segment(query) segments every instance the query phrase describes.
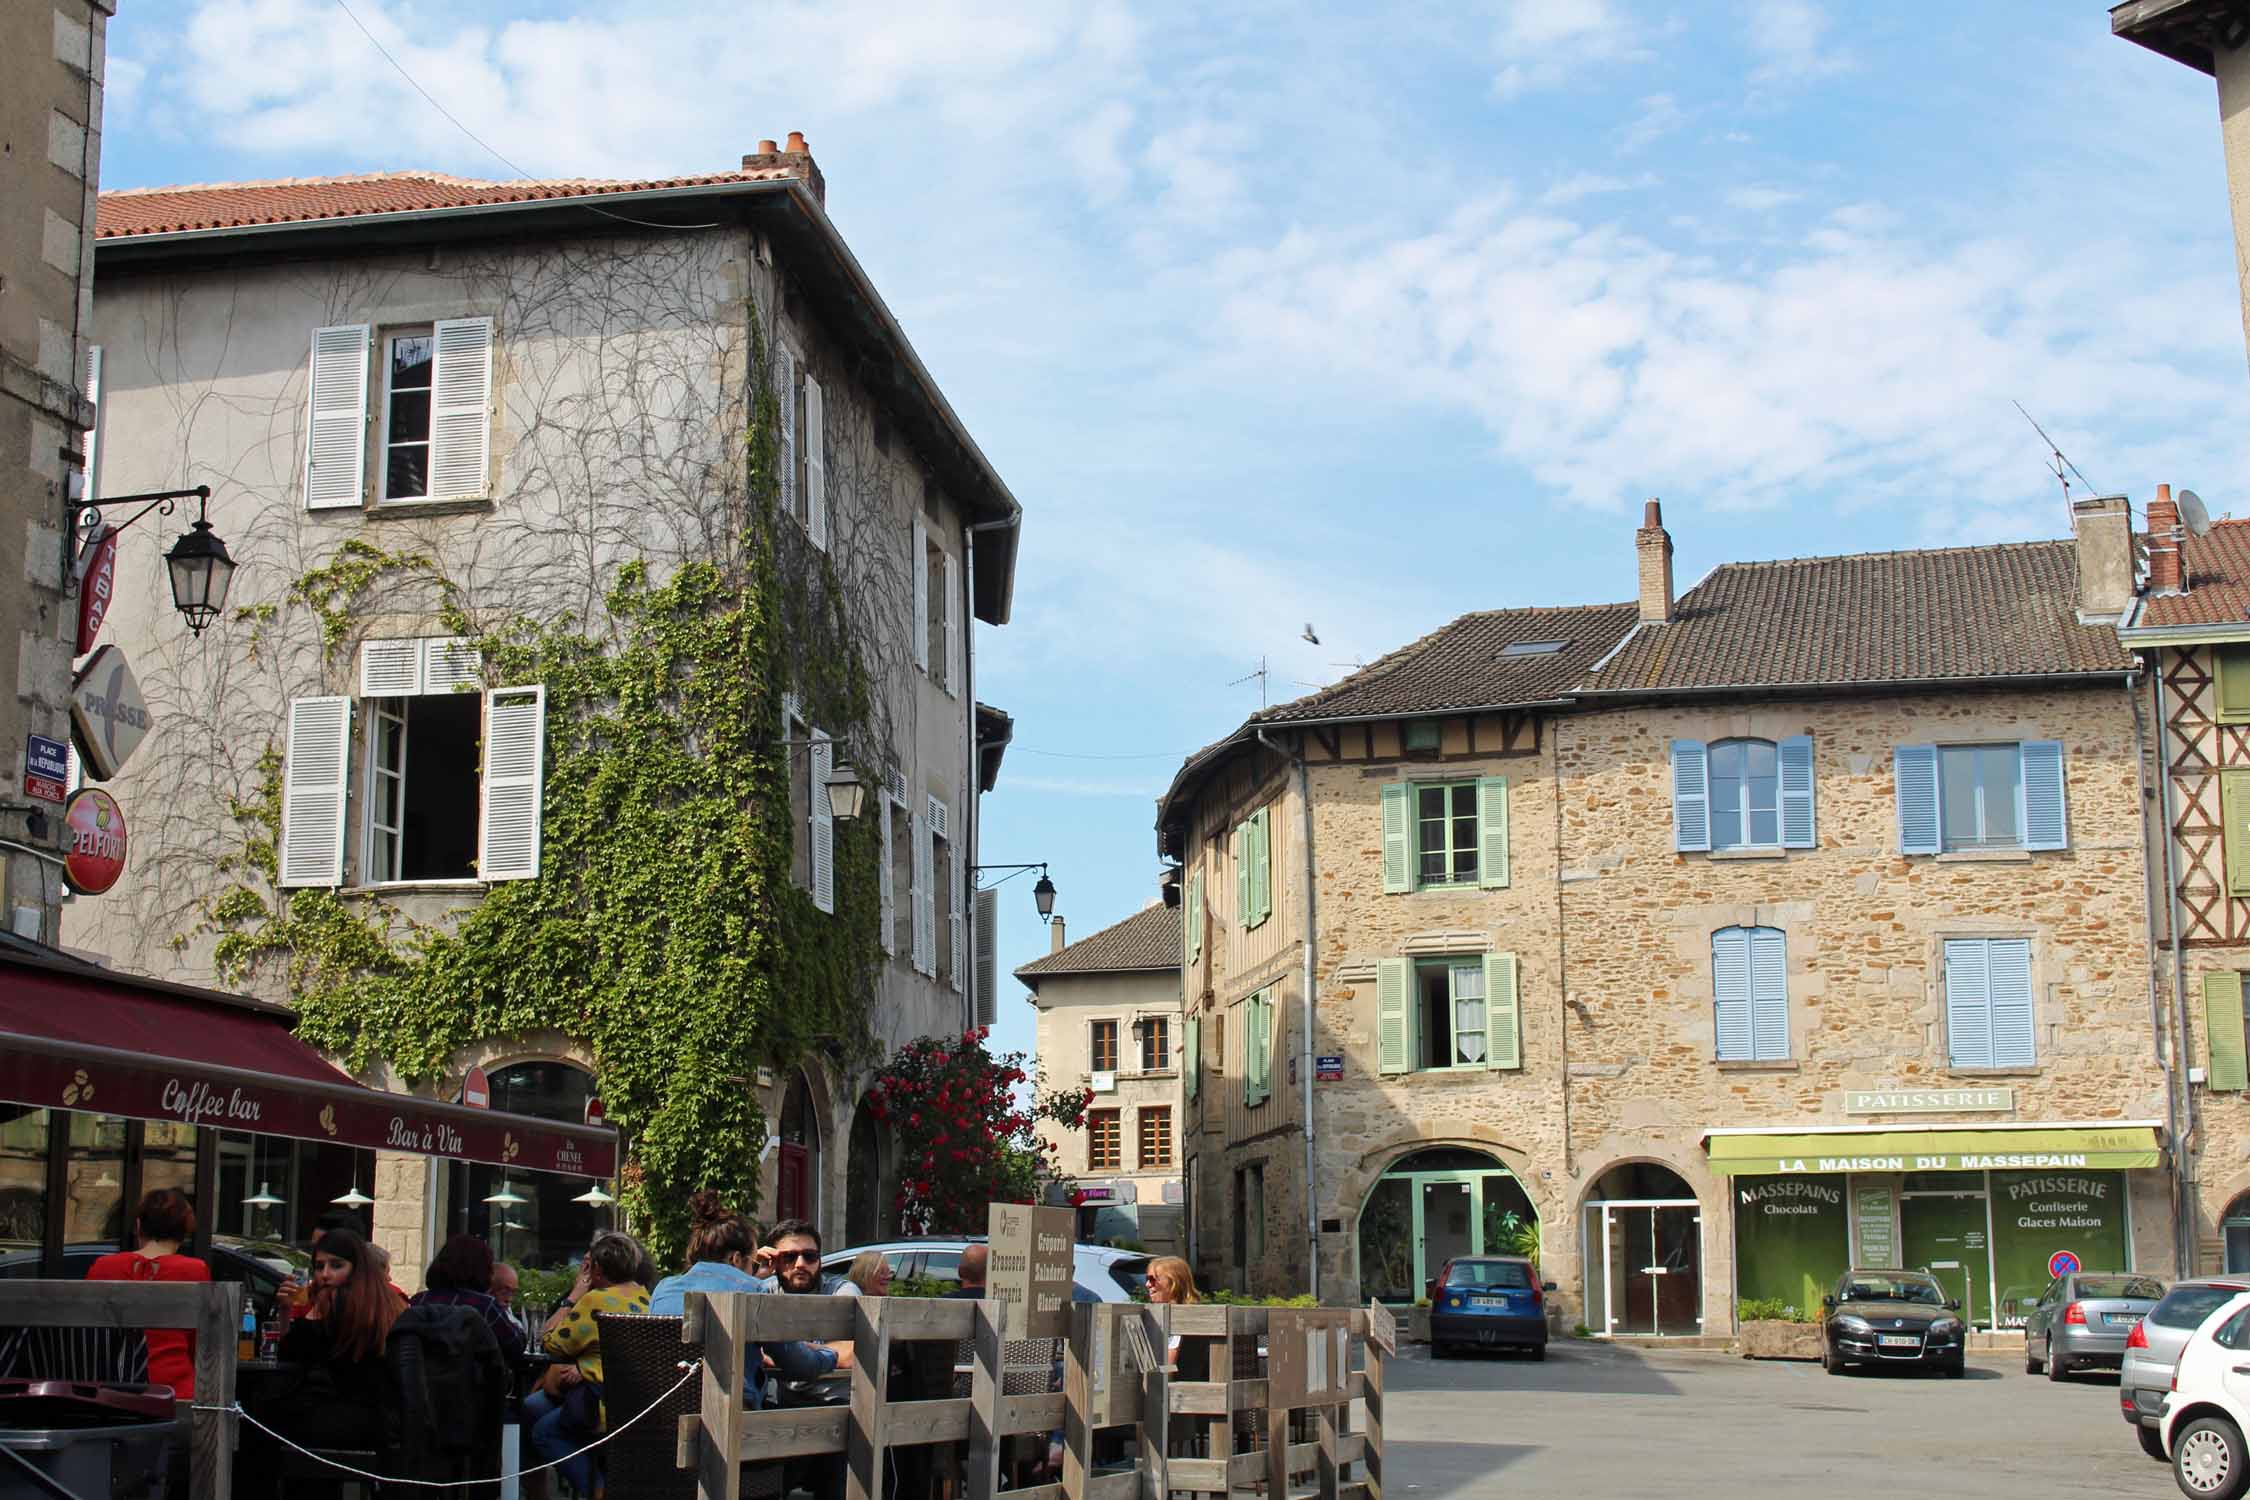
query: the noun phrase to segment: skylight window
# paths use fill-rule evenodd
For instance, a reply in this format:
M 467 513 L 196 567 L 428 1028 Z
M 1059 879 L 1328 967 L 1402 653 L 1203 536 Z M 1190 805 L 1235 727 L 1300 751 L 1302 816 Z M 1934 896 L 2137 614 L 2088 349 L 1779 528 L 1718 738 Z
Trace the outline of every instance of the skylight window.
M 1521 641 L 1508 644 L 1499 653 L 1500 658 L 1510 658 L 1548 655 L 1560 652 L 1571 643 L 1566 640 L 1543 640 L 1539 641 Z

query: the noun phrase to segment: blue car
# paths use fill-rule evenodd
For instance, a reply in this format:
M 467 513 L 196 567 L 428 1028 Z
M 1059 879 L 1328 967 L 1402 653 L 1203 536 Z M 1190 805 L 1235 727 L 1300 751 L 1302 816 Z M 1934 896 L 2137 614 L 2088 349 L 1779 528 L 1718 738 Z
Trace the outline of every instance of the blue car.
M 1447 1260 L 1437 1278 L 1428 1283 L 1432 1358 L 1448 1358 L 1457 1345 L 1520 1348 L 1534 1359 L 1544 1359 L 1548 1337 L 1544 1296 L 1556 1286 L 1538 1280 L 1535 1264 L 1522 1256 L 1478 1256 Z

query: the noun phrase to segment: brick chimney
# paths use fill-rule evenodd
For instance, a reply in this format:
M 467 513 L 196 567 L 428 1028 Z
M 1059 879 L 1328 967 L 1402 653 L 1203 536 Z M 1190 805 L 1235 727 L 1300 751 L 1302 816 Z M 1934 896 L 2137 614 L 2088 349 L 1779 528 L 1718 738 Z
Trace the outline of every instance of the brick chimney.
M 2152 595 L 2185 593 L 2187 587 L 2182 554 L 2184 539 L 2177 506 L 2169 484 L 2160 484 L 2147 507 L 2148 592 Z
M 778 148 L 772 139 L 760 139 L 757 152 L 742 156 L 740 170 L 745 175 L 764 180 L 794 178 L 805 182 L 816 200 L 825 205 L 825 181 L 813 159 L 802 131 L 791 131 L 784 145 Z
M 1067 946 L 1064 919 L 1059 915 L 1055 915 L 1050 922 L 1050 954 L 1059 953 Z
M 2113 620 L 2123 615 L 2134 595 L 2135 575 L 2128 501 L 2123 495 L 2085 497 L 2072 502 L 2073 528 L 2076 539 L 2079 586 L 2078 611 L 2083 618 Z
M 1646 502 L 1642 527 L 1636 533 L 1640 619 L 1643 623 L 1668 623 L 1675 617 L 1675 606 L 1672 564 L 1673 550 L 1671 538 L 1663 526 L 1659 499 L 1651 498 Z

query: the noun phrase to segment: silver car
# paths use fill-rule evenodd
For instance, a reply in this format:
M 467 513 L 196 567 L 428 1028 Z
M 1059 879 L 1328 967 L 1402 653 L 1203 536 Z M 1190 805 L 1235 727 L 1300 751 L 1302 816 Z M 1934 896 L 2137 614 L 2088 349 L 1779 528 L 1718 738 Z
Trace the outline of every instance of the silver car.
M 2179 1280 L 2129 1334 L 2124 1348 L 2119 1393 L 2121 1415 L 2135 1429 L 2144 1451 L 2151 1457 L 2166 1462 L 2161 1433 L 2162 1413 L 2180 1353 L 2201 1323 L 2226 1302 L 2250 1289 L 2250 1279 L 2221 1277 Z
M 2149 1276 L 2121 1273 L 2076 1272 L 2053 1280 L 2026 1314 L 2026 1372 L 2038 1374 L 2043 1364 L 2050 1379 L 2059 1382 L 2082 1369 L 2119 1367 L 2131 1329 L 2166 1295 L 2165 1282 Z

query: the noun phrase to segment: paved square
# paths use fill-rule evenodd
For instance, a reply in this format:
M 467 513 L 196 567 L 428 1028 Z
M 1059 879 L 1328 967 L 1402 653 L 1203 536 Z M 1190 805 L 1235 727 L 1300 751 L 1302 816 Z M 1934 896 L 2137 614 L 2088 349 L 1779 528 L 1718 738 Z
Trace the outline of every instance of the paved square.
M 2092 1375 L 2058 1385 L 2024 1373 L 2020 1356 L 1977 1355 L 1963 1380 L 1887 1372 L 1831 1377 L 1814 1364 L 1746 1361 L 1716 1353 L 1652 1350 L 1567 1340 L 1552 1345 L 1544 1364 L 1502 1355 L 1432 1362 L 1420 1347 L 1387 1370 L 1387 1492 L 1393 1500 L 1565 1495 L 1593 1500 L 1706 1495 L 1928 1497 L 2024 1500 L 2070 1493 L 2171 1500 L 2179 1494 L 2168 1467 L 2144 1456 L 2117 1410 L 2116 1377 Z

